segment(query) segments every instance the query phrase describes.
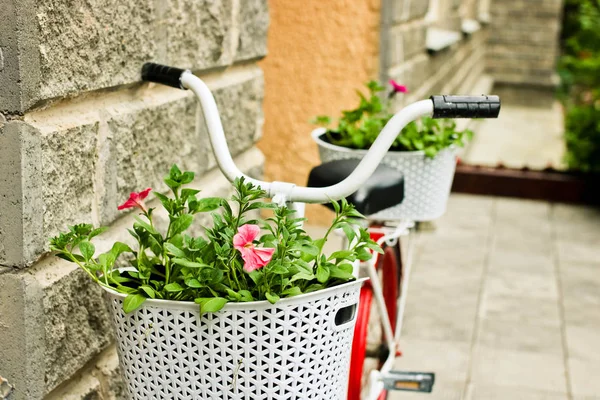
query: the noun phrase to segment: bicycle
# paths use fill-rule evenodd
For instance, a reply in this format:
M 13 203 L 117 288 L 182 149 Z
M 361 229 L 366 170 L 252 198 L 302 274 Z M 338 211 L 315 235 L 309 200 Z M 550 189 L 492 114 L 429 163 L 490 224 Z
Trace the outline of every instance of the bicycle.
M 402 173 L 379 164 L 401 130 L 409 123 L 423 116 L 430 116 L 434 118 L 497 118 L 500 108 L 500 99 L 496 96 L 436 96 L 408 105 L 391 118 L 362 160 L 358 162 L 348 160 L 334 161 L 324 165 L 312 187 L 304 187 L 286 182 L 266 182 L 246 176 L 238 168 L 233 160 L 226 141 L 223 128 L 215 100 L 208 86 L 200 79 L 187 70 L 151 63 L 146 63 L 142 69 L 142 80 L 162 84 L 180 89 L 190 89 L 196 96 L 202 108 L 211 144 L 218 166 L 226 178 L 232 182 L 238 177 L 242 177 L 265 190 L 273 202 L 295 210 L 299 217 L 304 217 L 304 203 L 324 203 L 345 198 L 354 203 L 358 210 L 366 214 L 371 214 L 400 203 L 404 198 Z M 384 399 L 388 390 L 405 388 L 409 386 L 433 384 L 433 379 L 428 380 L 415 376 L 406 376 L 391 369 L 397 353 L 397 341 L 401 328 L 401 318 L 406 297 L 401 294 L 406 291 L 407 278 L 402 276 L 410 271 L 402 269 L 401 252 L 398 238 L 406 234 L 412 222 L 403 222 L 392 228 L 370 226 L 370 235 L 385 247 L 383 256 L 374 258 L 366 265 L 371 279 L 361 293 L 358 310 L 352 310 L 357 321 L 355 333 L 360 330 L 353 345 L 353 369 L 350 373 L 349 399 L 360 399 L 360 377 L 356 376 L 362 373 L 363 350 L 371 304 L 374 297 L 380 313 L 388 355 L 379 371 L 372 371 L 368 399 Z M 353 274 L 358 278 L 360 266 L 356 262 Z M 379 267 L 384 277 L 382 286 L 377 273 Z M 361 200 L 355 196 L 357 192 L 362 194 Z

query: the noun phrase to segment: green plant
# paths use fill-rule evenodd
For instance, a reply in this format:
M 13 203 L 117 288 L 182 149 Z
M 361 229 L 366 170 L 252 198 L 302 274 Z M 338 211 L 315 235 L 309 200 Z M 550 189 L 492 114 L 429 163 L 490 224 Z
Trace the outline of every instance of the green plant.
M 365 84 L 368 89 L 368 96 L 357 90 L 360 101 L 356 109 L 342 111 L 342 116 L 338 120 L 337 127 L 330 127 L 332 123 L 332 118 L 328 116 L 317 116 L 312 122 L 327 129 L 325 138 L 331 143 L 339 146 L 357 149 L 368 149 L 374 142 L 383 128 L 393 115 L 390 111 L 390 100 L 396 93 L 407 91 L 404 87 L 391 80 L 394 89 L 386 101 L 381 100 L 379 93 L 386 89 L 374 80 Z M 466 141 L 472 138 L 473 132 L 469 130 L 457 131 L 455 122 L 451 120 L 439 120 L 425 117 L 418 121 L 412 122 L 405 127 L 394 142 L 390 150 L 395 151 L 423 151 L 427 157 L 433 158 L 439 151 L 452 146 L 463 147 Z
M 600 0 L 566 0 L 563 28 L 563 54 L 560 59 L 558 70 L 561 77 L 561 86 L 559 92 L 559 96 L 565 107 L 565 134 L 567 149 L 565 160 L 569 168 L 586 172 L 600 172 Z
M 168 227 L 162 233 L 155 224 L 153 216 L 154 208 L 147 208 L 143 201 L 151 189 L 133 194 L 119 209 L 138 208 L 140 212 L 129 232 L 137 242 L 137 250 L 133 250 L 128 244 L 116 242 L 108 252 L 97 255 L 92 239 L 103 232 L 105 228 L 95 229 L 89 224 L 79 224 L 51 239 L 50 246 L 57 256 L 77 264 L 99 285 L 127 295 L 124 301 L 124 311 L 130 312 L 141 306 L 147 298 L 186 301 L 194 301 L 200 305 L 201 312 L 216 312 L 228 302 L 242 302 L 265 300 L 275 303 L 281 298 L 294 296 L 319 290 L 353 280 L 351 263 L 356 260 L 367 260 L 372 256 L 369 250 L 382 251 L 354 221 L 363 216 L 344 200 L 333 203 L 336 213 L 332 224 L 324 237 L 316 240 L 311 239 L 302 228 L 302 218 L 297 218 L 290 209 L 261 201 L 267 193 L 240 178 L 234 182 L 235 192 L 230 203 L 224 198 L 197 198 L 198 190 L 183 187 L 194 179 L 193 172 L 182 172 L 174 165 L 164 182 L 171 188 L 172 196 L 154 193 L 170 217 Z M 328 256 L 323 255 L 323 247 L 332 229 L 343 229 L 352 245 L 348 250 L 338 251 Z M 213 226 L 205 229 L 205 235 L 193 236 L 186 233 L 193 224 L 195 214 L 212 211 Z M 272 212 L 268 219 L 252 218 L 256 211 Z

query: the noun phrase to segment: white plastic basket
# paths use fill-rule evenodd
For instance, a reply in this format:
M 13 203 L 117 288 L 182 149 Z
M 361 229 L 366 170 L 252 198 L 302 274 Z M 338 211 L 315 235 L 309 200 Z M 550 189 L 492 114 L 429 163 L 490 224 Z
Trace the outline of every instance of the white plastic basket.
M 387 221 L 400 220 L 425 221 L 433 220 L 442 216 L 445 212 L 456 166 L 456 152 L 452 149 L 447 149 L 440 152 L 432 159 L 425 156 L 424 152 L 420 151 L 403 152 L 393 151 L 388 152 L 381 163 L 402 171 L 404 178 L 404 199 L 402 203 L 369 216 L 370 219 Z M 312 132 L 313 140 L 317 143 L 321 161 L 326 162 L 342 159 L 362 159 L 368 150 L 357 150 L 334 145 L 325 141 L 320 137 L 326 132 L 322 127 Z
M 141 400 L 187 399 L 191 400 L 318 399 L 326 400 L 346 398 L 351 347 L 360 289 L 363 279 L 331 288 L 283 300 L 274 305 L 267 302 L 235 303 L 227 304 L 220 312 L 199 315 L 199 306 L 193 303 L 158 300 L 147 300 L 141 308 L 129 314 L 122 312 L 123 295 L 108 290 L 115 325 L 119 357 L 130 399 Z

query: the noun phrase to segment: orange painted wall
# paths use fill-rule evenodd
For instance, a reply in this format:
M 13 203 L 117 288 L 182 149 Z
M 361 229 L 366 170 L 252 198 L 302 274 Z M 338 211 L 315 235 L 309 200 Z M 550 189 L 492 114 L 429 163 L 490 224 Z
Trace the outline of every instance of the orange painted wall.
M 380 0 L 269 0 L 271 22 L 268 35 L 268 56 L 259 63 L 265 74 L 265 96 L 264 103 L 265 123 L 259 147 L 266 156 L 265 176 L 267 180 L 288 181 L 304 186 L 311 167 L 319 163 L 317 148 L 310 138 L 310 132 L 314 128 L 309 122 L 315 115 L 322 114 L 337 116 L 341 110 L 355 106 L 357 102 L 356 90 L 370 79 L 377 78 L 379 57 L 378 51 L 380 12 Z M 307 211 L 310 224 L 325 224 L 330 221 L 322 206 L 310 206 Z

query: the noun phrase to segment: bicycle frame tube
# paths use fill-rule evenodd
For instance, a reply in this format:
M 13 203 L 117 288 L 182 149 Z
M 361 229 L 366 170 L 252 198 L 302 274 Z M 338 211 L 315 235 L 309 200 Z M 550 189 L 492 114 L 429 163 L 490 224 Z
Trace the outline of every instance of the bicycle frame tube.
M 286 202 L 319 203 L 325 203 L 343 198 L 357 191 L 361 186 L 373 173 L 403 128 L 409 123 L 420 117 L 433 114 L 434 109 L 432 100 L 424 100 L 412 104 L 404 108 L 390 119 L 356 169 L 345 179 L 337 184 L 328 187 L 318 188 L 310 188 L 299 186 L 292 187 L 286 194 Z M 269 198 L 279 194 L 273 188 L 282 186 L 281 184 L 265 182 L 248 177 L 239 170 L 232 158 L 226 141 L 222 124 L 216 103 L 210 90 L 201 79 L 186 71 L 181 76 L 181 87 L 191 89 L 200 101 L 214 154 L 219 167 L 228 180 L 232 181 L 238 177 L 244 177 L 249 181 L 259 186 L 268 193 Z

